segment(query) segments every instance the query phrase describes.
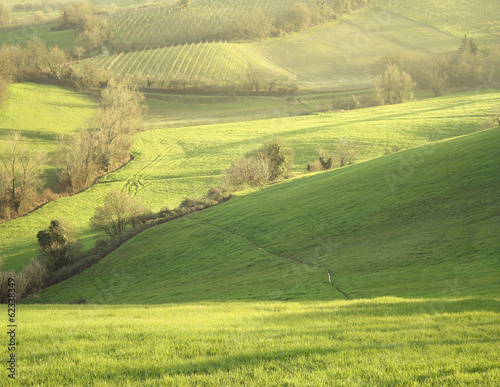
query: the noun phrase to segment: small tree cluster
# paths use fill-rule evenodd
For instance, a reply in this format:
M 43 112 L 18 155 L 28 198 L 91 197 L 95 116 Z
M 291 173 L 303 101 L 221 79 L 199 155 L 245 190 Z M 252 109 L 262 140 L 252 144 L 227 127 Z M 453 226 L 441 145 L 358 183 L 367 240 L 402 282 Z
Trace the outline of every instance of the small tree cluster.
M 318 152 L 319 156 L 317 161 L 308 164 L 307 170 L 310 172 L 314 172 L 333 169 L 334 168 L 343 167 L 347 165 L 351 165 L 356 159 L 356 144 L 351 138 L 340 138 L 335 144 L 333 150 L 319 149 Z
M 345 96 L 341 96 L 335 97 L 332 103 L 332 109 L 337 110 L 352 110 L 357 109 L 360 105 L 360 103 L 355 95 L 351 95 L 350 97 Z
M 224 176 L 223 185 L 233 189 L 237 189 L 248 186 L 258 186 L 270 183 L 284 177 L 286 177 L 293 167 L 294 155 L 294 151 L 284 141 L 279 138 L 275 138 L 266 142 L 257 150 L 247 153 L 234 163 Z
M 46 270 L 42 263 L 38 259 L 34 259 L 20 272 L 16 274 L 13 270 L 7 271 L 0 271 L 0 304 L 7 304 L 9 301 L 9 280 L 14 281 L 16 293 L 16 303 L 22 298 L 34 293 L 44 288 L 46 276 Z M 0 268 L 3 264 L 3 261 L 0 257 Z
M 191 0 L 179 0 L 177 3 L 177 8 L 180 10 L 185 10 L 190 8 L 191 4 Z
M 106 21 L 98 15 L 102 13 L 93 3 L 86 1 L 78 1 L 65 6 L 63 9 L 57 25 L 53 28 L 56 30 L 77 29 L 79 34 L 75 42 L 76 47 L 83 50 L 89 56 L 91 51 L 100 49 L 103 44 L 110 41 L 111 35 Z
M 92 227 L 107 234 L 111 237 L 122 234 L 129 226 L 134 227 L 141 222 L 141 218 L 148 214 L 148 210 L 123 191 L 112 191 L 105 197 L 103 206 L 96 208 L 90 223 Z
M 121 164 L 128 159 L 130 149 L 133 143 L 133 136 L 140 128 L 144 107 L 143 103 L 144 97 L 131 83 L 119 83 L 111 82 L 101 93 L 100 102 L 95 123 L 91 124 L 91 128 L 81 129 L 77 135 L 69 139 L 61 139 L 57 163 L 60 167 L 59 181 L 62 189 L 69 192 L 77 192 L 89 186 L 94 180 L 98 176 Z
M 496 86 L 500 81 L 500 68 L 498 64 L 500 60 L 500 46 L 489 47 L 488 51 L 481 52 L 472 38 L 464 37 L 460 46 L 454 56 L 448 55 L 429 54 L 406 51 L 397 51 L 383 57 L 375 66 L 376 82 L 375 88 L 378 104 L 389 101 L 388 90 L 392 87 L 391 81 L 396 77 L 396 83 L 403 84 L 409 84 L 408 79 L 403 79 L 401 74 L 406 73 L 415 84 L 415 88 L 432 90 L 434 96 L 442 95 L 446 87 L 475 87 L 481 84 L 485 86 Z M 393 102 L 399 99 L 393 91 Z M 399 71 L 399 80 L 397 71 Z
M 416 86 L 410 75 L 405 72 L 400 70 L 396 65 L 392 64 L 385 69 L 383 73 L 377 76 L 375 82 L 375 93 L 377 102 L 382 105 L 386 103 L 390 104 L 399 103 L 403 103 L 407 100 L 413 98 L 413 91 Z

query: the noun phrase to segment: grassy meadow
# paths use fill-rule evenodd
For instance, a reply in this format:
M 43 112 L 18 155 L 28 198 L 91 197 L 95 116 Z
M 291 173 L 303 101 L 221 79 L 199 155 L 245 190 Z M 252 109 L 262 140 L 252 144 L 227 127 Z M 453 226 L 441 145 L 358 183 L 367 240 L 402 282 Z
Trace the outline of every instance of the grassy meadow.
M 133 152 L 134 160 L 118 171 L 103 178 L 99 184 L 80 194 L 49 203 L 35 213 L 0 225 L 2 236 L 2 254 L 6 259 L 5 268 L 20 270 L 36 253 L 36 233 L 55 218 L 67 218 L 79 232 L 85 248 L 93 247 L 95 233 L 88 227 L 88 221 L 107 193 L 114 189 L 125 189 L 153 210 L 157 211 L 166 206 L 175 207 L 186 197 L 198 197 L 204 194 L 209 187 L 217 182 L 224 170 L 243 154 L 257 147 L 268 138 L 279 135 L 295 149 L 295 172 L 305 171 L 307 163 L 316 159 L 318 148 L 332 146 L 338 138 L 351 137 L 358 145 L 358 163 L 385 155 L 385 149 L 394 146 L 406 149 L 431 141 L 476 132 L 500 98 L 499 92 L 487 91 L 482 93 L 473 92 L 448 96 L 433 100 L 416 101 L 402 105 L 374 108 L 338 113 L 321 114 L 313 116 L 293 117 L 188 127 L 183 130 L 175 127 L 150 130 L 136 134 Z
M 308 302 L 246 302 L 175 304 L 154 306 L 122 305 L 22 305 L 18 307 L 21 322 L 17 348 L 18 364 L 18 382 L 24 386 L 70 384 L 76 386 L 98 385 L 102 386 L 167 385 L 184 386 L 205 385 L 260 386 L 264 385 L 311 386 L 412 385 L 427 386 L 493 386 L 500 377 L 499 351 L 496 339 L 500 335 L 499 299 L 494 297 L 470 298 L 451 295 L 430 299 L 410 299 L 390 297 L 367 300 Z

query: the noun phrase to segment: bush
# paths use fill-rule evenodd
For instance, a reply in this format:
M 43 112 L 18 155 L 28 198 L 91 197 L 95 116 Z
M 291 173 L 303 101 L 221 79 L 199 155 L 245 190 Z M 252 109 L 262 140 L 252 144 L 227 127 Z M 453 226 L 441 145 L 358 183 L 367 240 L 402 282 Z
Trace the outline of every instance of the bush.
M 104 232 L 110 237 L 122 234 L 129 225 L 133 227 L 141 223 L 141 219 L 147 219 L 148 210 L 134 200 L 125 192 L 114 190 L 105 197 L 103 206 L 96 208 L 93 216 L 90 222 L 91 227 Z
M 259 186 L 273 182 L 280 178 L 286 177 L 293 167 L 294 151 L 282 140 L 277 137 L 266 142 L 257 150 L 247 153 L 234 163 L 226 173 L 223 180 L 223 184 L 225 188 L 240 189 L 249 186 Z

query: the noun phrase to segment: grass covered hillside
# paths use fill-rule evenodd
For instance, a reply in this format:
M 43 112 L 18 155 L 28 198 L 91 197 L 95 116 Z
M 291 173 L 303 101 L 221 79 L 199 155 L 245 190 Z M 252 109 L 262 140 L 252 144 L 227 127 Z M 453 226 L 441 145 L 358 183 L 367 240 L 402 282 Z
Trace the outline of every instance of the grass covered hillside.
M 500 225 L 498 194 L 500 187 L 500 129 L 496 129 L 428 145 L 342 169 L 293 180 L 238 197 L 226 203 L 143 232 L 88 270 L 41 293 L 37 301 L 45 303 L 69 302 L 82 297 L 94 303 L 150 303 L 266 299 L 307 299 L 360 298 L 386 296 L 438 297 L 442 295 L 462 296 L 479 295 L 499 296 L 500 242 L 497 237 Z
M 365 161 L 382 156 L 395 145 L 405 150 L 428 142 L 470 133 L 477 131 L 494 106 L 498 105 L 500 96 L 498 92 L 490 91 L 481 93 L 464 93 L 431 100 L 417 101 L 406 104 L 311 116 L 283 118 L 181 128 L 170 128 L 150 130 L 136 134 L 133 152 L 134 160 L 119 170 L 103 178 L 99 184 L 80 194 L 51 202 L 36 212 L 1 225 L 0 230 L 2 237 L 2 256 L 6 258 L 5 269 L 21 270 L 36 254 L 36 232 L 47 227 L 51 219 L 65 218 L 78 230 L 85 248 L 90 248 L 95 244 L 94 233 L 87 224 L 96 207 L 100 206 L 105 195 L 113 189 L 124 190 L 135 196 L 154 211 L 178 206 L 185 197 L 198 197 L 205 194 L 210 185 L 216 184 L 222 173 L 243 154 L 257 148 L 266 140 L 276 135 L 280 136 L 296 150 L 294 173 L 305 171 L 307 163 L 316 159 L 318 147 L 333 147 L 334 142 L 341 138 L 350 137 L 357 143 L 357 162 Z
M 295 75 L 298 83 L 301 87 L 309 89 L 324 88 L 352 89 L 366 87 L 371 87 L 373 80 L 372 67 L 381 57 L 397 50 L 403 49 L 426 53 L 448 53 L 456 51 L 460 44 L 460 40 L 431 27 L 382 9 L 373 8 L 359 11 L 336 22 L 332 22 L 301 33 L 296 33 L 281 39 L 271 39 L 259 43 L 243 45 L 249 54 L 257 58 L 265 58 L 261 65 L 268 66 L 268 61 Z

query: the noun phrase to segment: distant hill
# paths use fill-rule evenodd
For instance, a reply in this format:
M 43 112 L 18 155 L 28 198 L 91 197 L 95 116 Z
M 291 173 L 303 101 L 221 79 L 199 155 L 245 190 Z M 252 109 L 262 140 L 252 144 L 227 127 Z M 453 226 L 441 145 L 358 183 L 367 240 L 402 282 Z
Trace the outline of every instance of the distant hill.
M 499 224 L 500 128 L 432 144 L 353 166 L 272 186 L 182 219 L 147 230 L 86 271 L 43 292 L 39 302 L 68 302 L 79 297 L 98 303 L 158 303 L 208 300 L 323 299 L 386 296 L 438 296 L 454 291 L 456 295 L 499 295 L 500 255 Z M 108 284 L 114 295 L 112 301 L 102 300 L 102 284 Z M 120 283 L 120 278 L 126 278 L 127 287 Z

